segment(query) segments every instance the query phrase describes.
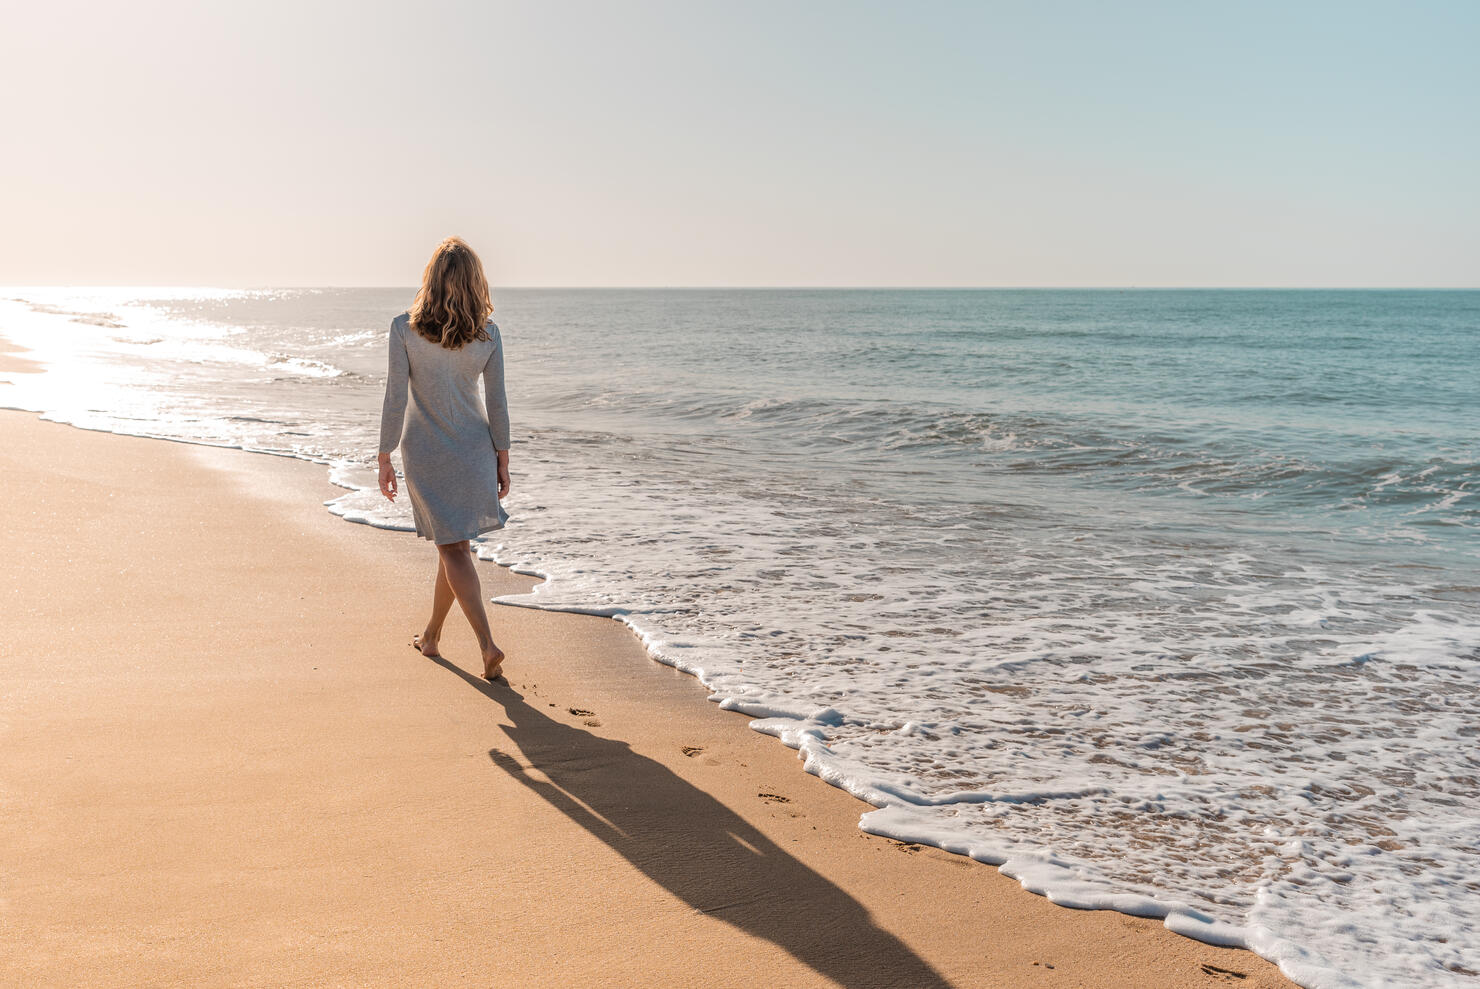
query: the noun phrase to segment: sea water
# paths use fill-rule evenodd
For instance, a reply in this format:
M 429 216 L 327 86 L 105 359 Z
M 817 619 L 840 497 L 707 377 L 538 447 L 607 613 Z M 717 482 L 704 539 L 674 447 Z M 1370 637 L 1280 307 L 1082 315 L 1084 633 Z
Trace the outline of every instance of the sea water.
M 1023 291 L 501 290 L 496 295 L 514 424 L 512 523 L 479 543 L 479 555 L 550 579 L 512 604 L 618 616 L 659 660 L 695 674 L 723 706 L 758 716 L 751 725 L 800 750 L 807 770 L 869 802 L 863 829 L 972 855 L 1064 904 L 1159 917 L 1193 938 L 1252 947 L 1306 986 L 1475 985 L 1480 967 L 1480 292 L 1369 291 Z M 408 511 L 379 499 L 372 476 L 389 320 L 409 303 L 410 290 L 0 290 L 0 334 L 29 349 L 45 373 L 0 375 L 0 403 L 82 426 L 234 446 L 322 461 L 346 493 L 328 506 L 348 519 L 407 529 Z

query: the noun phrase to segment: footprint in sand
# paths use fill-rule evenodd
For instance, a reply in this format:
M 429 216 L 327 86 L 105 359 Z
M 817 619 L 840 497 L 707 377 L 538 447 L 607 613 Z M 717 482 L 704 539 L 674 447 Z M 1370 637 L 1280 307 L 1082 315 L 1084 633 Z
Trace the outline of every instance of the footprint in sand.
M 759 792 L 758 797 L 770 803 L 775 803 L 779 804 L 790 803 L 790 798 L 775 793 Z
M 704 752 L 703 746 L 682 746 L 681 749 L 682 754 L 691 758 L 698 756 Z
M 1247 974 L 1240 972 L 1222 968 L 1210 964 L 1204 963 L 1200 965 L 1201 970 L 1204 974 L 1218 978 L 1223 981 L 1243 980 L 1247 978 Z

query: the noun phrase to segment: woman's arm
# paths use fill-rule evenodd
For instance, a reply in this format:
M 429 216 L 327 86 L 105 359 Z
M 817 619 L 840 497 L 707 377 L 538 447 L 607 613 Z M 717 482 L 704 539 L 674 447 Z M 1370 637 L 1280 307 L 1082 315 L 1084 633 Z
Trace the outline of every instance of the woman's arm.
M 491 439 L 495 450 L 507 452 L 510 446 L 510 424 L 504 378 L 503 347 L 496 325 L 493 331 L 494 348 L 483 370 L 484 395 Z
M 383 404 L 378 457 L 380 490 L 388 499 L 394 501 L 397 491 L 395 472 L 390 461 L 390 454 L 399 444 L 403 427 L 407 399 L 409 372 L 409 360 L 404 339 L 399 329 L 398 322 L 393 320 L 389 334 L 388 353 L 388 370 Z
M 509 462 L 510 424 L 504 377 L 502 342 L 497 327 L 493 326 L 494 347 L 483 370 L 484 396 L 488 420 L 490 437 L 497 456 L 497 470 L 500 498 L 507 496 L 510 488 Z

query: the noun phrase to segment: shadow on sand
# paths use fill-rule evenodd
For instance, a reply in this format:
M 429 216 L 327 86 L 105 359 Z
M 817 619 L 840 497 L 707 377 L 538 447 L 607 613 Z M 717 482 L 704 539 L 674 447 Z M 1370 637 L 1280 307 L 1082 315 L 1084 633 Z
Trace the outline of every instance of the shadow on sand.
M 503 680 L 489 683 L 440 658 L 433 660 L 500 704 L 513 725 L 505 729 L 517 752 L 492 749 L 489 754 L 495 764 L 605 843 L 652 879 L 691 907 L 777 945 L 805 965 L 846 987 L 902 987 L 926 989 L 951 986 L 945 979 L 893 935 L 875 925 L 866 910 L 842 890 L 782 849 L 725 805 L 654 760 L 633 752 L 626 743 L 603 738 L 546 717 Z

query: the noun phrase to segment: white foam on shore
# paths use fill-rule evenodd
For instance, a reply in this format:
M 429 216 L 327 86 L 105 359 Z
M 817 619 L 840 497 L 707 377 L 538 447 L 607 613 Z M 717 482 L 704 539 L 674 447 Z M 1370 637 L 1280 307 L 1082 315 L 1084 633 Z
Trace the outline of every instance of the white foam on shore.
M 1464 806 L 1476 795 L 1453 768 L 1414 773 L 1439 752 L 1463 750 L 1480 694 L 1480 631 L 1441 609 L 1416 608 L 1424 593 L 1410 585 L 1359 585 L 1314 566 L 1279 569 L 1233 551 L 1218 559 L 1103 560 L 1104 583 L 1085 584 L 1083 548 L 1058 562 L 1040 546 L 1010 550 L 987 605 L 926 568 L 890 585 L 925 625 L 939 623 L 947 631 L 903 636 L 936 657 L 909 652 L 890 663 L 848 644 L 849 633 L 787 635 L 797 604 L 825 608 L 831 628 L 865 630 L 878 604 L 873 574 L 853 583 L 832 572 L 780 611 L 664 606 L 683 597 L 683 576 L 705 572 L 715 546 L 748 547 L 728 555 L 726 586 L 742 601 L 785 579 L 771 568 L 786 546 L 755 532 L 740 505 L 712 491 L 690 526 L 650 517 L 597 522 L 589 476 L 571 501 L 551 495 L 573 481 L 537 476 L 541 507 L 517 511 L 518 549 L 502 533 L 479 547 L 480 556 L 548 579 L 531 594 L 498 599 L 500 603 L 613 616 L 632 627 L 655 659 L 699 677 L 722 707 L 755 716 L 751 726 L 798 750 L 806 771 L 876 806 L 859 823 L 871 833 L 933 845 L 991 864 L 1058 904 L 1162 918 L 1169 929 L 1210 943 L 1251 947 L 1307 987 L 1432 983 L 1467 965 L 1480 931 L 1480 906 L 1464 892 L 1469 871 L 1480 867 L 1480 830 Z M 655 582 L 636 564 L 614 567 L 654 532 L 662 532 L 666 576 Z M 987 607 L 1014 618 L 964 630 L 950 616 Z M 782 664 L 745 648 L 746 638 L 778 640 L 793 658 Z M 598 561 L 571 544 L 599 526 L 610 555 Z M 395 525 L 388 511 L 362 508 L 354 513 L 373 524 Z M 348 512 L 371 492 L 356 491 L 336 500 L 333 511 Z M 1436 845 L 1445 849 L 1443 869 L 1429 861 Z M 890 564 L 876 544 L 862 553 Z M 1337 967 L 1355 952 L 1362 967 Z

